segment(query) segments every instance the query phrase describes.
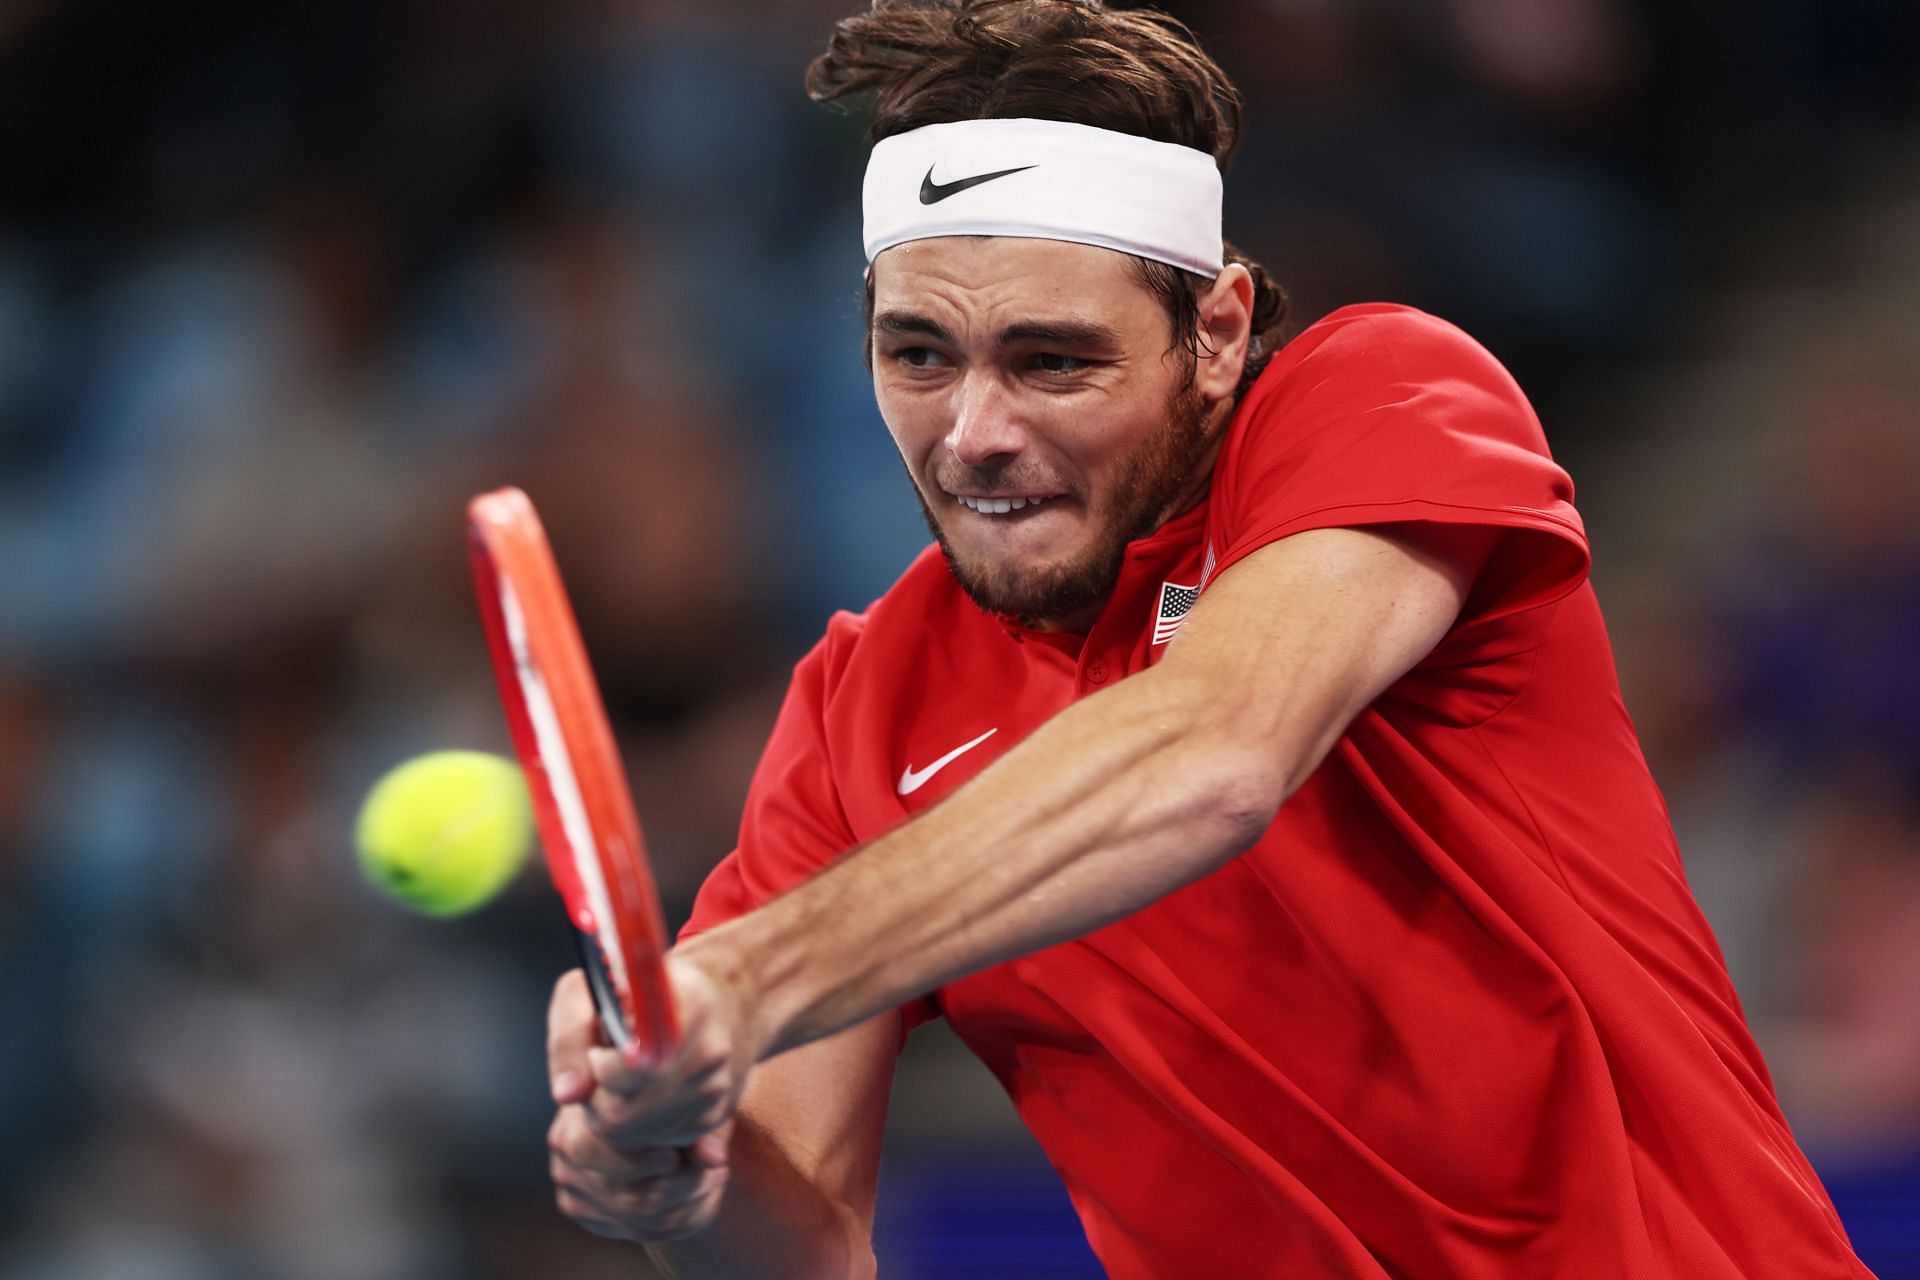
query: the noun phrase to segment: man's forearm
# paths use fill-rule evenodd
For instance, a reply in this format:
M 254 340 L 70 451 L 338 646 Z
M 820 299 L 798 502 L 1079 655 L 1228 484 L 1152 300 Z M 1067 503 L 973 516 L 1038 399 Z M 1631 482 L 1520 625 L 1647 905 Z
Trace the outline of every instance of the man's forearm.
M 1131 913 L 1227 861 L 1258 838 L 1278 805 L 1283 762 L 1227 745 L 1195 686 L 1149 672 L 1072 705 L 941 805 L 760 909 L 689 943 L 701 964 L 743 996 L 761 1058 L 812 1041 L 970 972 L 1078 935 Z
M 861 1280 L 874 1272 L 870 1235 L 845 1207 L 832 1202 L 788 1160 L 773 1138 L 744 1114 L 736 1125 L 730 1149 L 731 1175 L 719 1215 L 712 1225 L 686 1240 L 647 1248 L 662 1275 L 678 1280 Z

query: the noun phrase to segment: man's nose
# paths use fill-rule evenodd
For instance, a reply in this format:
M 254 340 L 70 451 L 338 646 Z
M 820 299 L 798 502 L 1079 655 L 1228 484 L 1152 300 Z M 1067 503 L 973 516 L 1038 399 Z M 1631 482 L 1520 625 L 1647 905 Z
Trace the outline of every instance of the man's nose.
M 1019 421 L 1014 397 L 999 380 L 980 372 L 969 372 L 962 380 L 956 392 L 953 423 L 943 443 L 960 463 L 970 467 L 983 466 L 995 459 L 1017 454 L 1024 445 L 1025 433 Z

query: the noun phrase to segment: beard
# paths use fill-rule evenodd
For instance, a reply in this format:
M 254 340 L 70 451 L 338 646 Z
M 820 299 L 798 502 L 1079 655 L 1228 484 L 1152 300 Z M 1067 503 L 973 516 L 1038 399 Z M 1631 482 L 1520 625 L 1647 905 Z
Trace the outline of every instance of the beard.
M 918 483 L 914 487 L 927 523 L 959 585 L 980 609 L 1013 617 L 1029 627 L 1069 619 L 1102 605 L 1118 581 L 1128 543 L 1158 528 L 1190 483 L 1208 447 L 1207 410 L 1198 390 L 1190 384 L 1175 391 L 1167 403 L 1165 429 L 1140 445 L 1125 461 L 1102 509 L 1093 511 L 1100 524 L 1089 546 L 1069 561 L 1026 571 L 997 562 L 970 562 L 956 554 Z M 970 473 L 984 488 L 1009 487 L 1005 470 L 975 470 Z

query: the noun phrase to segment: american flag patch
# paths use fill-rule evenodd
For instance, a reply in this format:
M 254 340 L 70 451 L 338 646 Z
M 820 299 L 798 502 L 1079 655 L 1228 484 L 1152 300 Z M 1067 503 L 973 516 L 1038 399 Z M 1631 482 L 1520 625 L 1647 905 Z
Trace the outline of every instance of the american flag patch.
M 1155 622 L 1152 645 L 1162 645 L 1171 640 L 1200 594 L 1200 585 L 1185 586 L 1169 582 L 1163 583 Z

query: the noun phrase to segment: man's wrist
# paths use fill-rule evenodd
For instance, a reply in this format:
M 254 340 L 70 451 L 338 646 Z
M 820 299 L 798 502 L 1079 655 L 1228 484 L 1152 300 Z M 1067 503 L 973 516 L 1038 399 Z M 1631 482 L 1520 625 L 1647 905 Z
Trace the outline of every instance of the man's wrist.
M 765 970 L 765 951 L 745 936 L 748 917 L 719 926 L 674 949 L 677 956 L 698 968 L 715 988 L 730 1017 L 735 1040 L 734 1059 L 745 1067 L 772 1055 L 781 1039 L 787 1023 Z

